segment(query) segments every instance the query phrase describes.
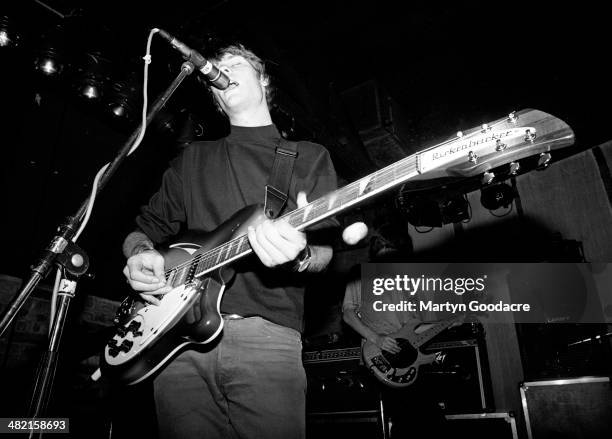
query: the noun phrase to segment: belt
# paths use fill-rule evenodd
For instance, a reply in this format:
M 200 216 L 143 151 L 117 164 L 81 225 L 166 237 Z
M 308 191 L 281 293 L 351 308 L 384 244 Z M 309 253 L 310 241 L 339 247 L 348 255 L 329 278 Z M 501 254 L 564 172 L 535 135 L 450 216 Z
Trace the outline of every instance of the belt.
M 221 314 L 223 319 L 228 320 L 238 320 L 246 318 L 242 316 L 237 314 L 228 314 L 222 313 L 224 314 Z

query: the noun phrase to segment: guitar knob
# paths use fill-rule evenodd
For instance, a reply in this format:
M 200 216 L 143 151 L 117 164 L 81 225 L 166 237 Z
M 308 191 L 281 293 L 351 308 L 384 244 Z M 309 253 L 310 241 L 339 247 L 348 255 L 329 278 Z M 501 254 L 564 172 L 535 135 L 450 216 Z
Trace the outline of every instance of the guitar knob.
M 128 340 L 124 340 L 120 346 L 119 345 L 119 350 L 123 352 L 128 352 L 131 348 L 133 345 L 133 341 Z
M 134 333 L 138 331 L 142 325 L 143 324 L 139 321 L 133 320 L 129 325 L 126 330 Z
M 109 356 L 114 357 L 115 357 L 119 354 L 120 350 L 117 348 L 109 348 L 108 352 Z
M 520 163 L 516 162 L 511 162 L 509 166 L 509 171 L 511 175 L 516 175 L 520 169 Z
M 496 151 L 502 151 L 506 149 L 507 145 L 504 143 L 499 139 L 497 139 L 496 142 Z

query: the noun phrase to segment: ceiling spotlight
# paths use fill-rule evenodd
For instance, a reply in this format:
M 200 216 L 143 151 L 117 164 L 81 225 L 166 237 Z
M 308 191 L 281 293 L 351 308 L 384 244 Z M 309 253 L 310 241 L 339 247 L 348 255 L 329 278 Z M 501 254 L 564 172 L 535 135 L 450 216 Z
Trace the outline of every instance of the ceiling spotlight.
M 11 26 L 11 19 L 6 15 L 0 15 L 0 47 L 14 47 L 19 44 L 20 36 L 16 31 L 15 33 L 13 26 Z
M 87 53 L 85 61 L 78 69 L 80 73 L 77 78 L 77 82 L 75 86 L 79 96 L 89 101 L 97 101 L 103 96 L 105 84 L 108 79 L 107 74 L 109 68 L 110 62 L 98 53 Z
M 37 38 L 34 61 L 34 67 L 37 73 L 45 77 L 55 77 L 60 75 L 64 69 L 64 49 L 66 40 L 65 33 L 65 29 L 63 24 L 55 24 L 41 31 Z
M 4 29 L 0 29 L 0 47 L 6 47 L 10 45 L 11 41 L 9 34 L 8 34 L 7 30 Z
M 90 100 L 95 100 L 101 97 L 102 94 L 101 83 L 94 78 L 88 78 L 82 83 L 79 89 L 80 93 L 80 96 Z
M 499 183 L 489 186 L 487 186 L 481 189 L 481 203 L 487 210 L 495 210 L 502 207 L 507 208 L 512 202 L 515 196 L 515 191 L 510 185 Z
M 112 84 L 110 96 L 108 100 L 108 106 L 111 116 L 117 119 L 131 119 L 134 115 L 134 108 L 137 103 L 137 89 L 134 81 L 117 81 Z
M 114 116 L 119 118 L 128 117 L 129 112 L 125 103 L 120 103 L 111 107 L 111 112 Z
M 62 72 L 64 65 L 54 48 L 50 47 L 41 51 L 39 55 L 35 61 L 35 69 L 39 72 L 46 76 L 57 76 Z

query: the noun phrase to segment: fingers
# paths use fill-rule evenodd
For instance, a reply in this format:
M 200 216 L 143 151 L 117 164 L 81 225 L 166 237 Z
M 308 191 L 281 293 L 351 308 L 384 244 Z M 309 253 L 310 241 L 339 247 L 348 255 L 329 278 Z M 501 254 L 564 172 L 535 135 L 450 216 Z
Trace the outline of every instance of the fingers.
M 283 220 L 274 221 L 266 220 L 254 228 L 250 226 L 247 233 L 251 246 L 264 265 L 271 267 L 285 263 L 295 259 L 299 253 L 306 245 L 306 238 L 305 234 L 299 231 Z
M 365 223 L 361 222 L 356 222 L 346 227 L 343 232 L 342 235 L 344 242 L 350 245 L 355 245 L 364 238 L 365 238 L 368 232 L 368 229 Z
M 306 193 L 303 191 L 299 191 L 297 197 L 296 201 L 297 203 L 297 207 L 299 208 L 303 207 L 308 204 Z
M 154 305 L 158 305 L 162 302 L 155 296 L 162 296 L 172 291 L 173 287 L 169 285 L 154 291 L 148 292 L 143 292 L 138 295 L 146 302 Z
M 383 345 L 382 349 L 395 354 L 399 353 L 401 350 L 395 339 L 394 339 L 390 337 L 385 337 L 383 341 Z
M 142 298 L 142 300 L 150 304 L 158 306 L 161 302 L 160 300 L 152 296 L 147 294 L 142 293 L 138 295 Z
M 164 287 L 166 283 L 164 272 L 164 259 L 158 252 L 148 251 L 133 256 L 128 259 L 124 268 L 123 272 L 129 284 L 134 290 L 139 291 L 152 293 Z

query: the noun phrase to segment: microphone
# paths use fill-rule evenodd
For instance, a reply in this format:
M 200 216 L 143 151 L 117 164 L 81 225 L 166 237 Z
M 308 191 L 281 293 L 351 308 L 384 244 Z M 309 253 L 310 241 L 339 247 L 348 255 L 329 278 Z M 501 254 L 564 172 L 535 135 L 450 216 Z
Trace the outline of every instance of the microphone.
M 199 70 L 204 75 L 211 85 L 220 90 L 225 90 L 230 85 L 230 81 L 229 77 L 201 55 L 200 53 L 188 46 L 167 32 L 161 29 L 157 29 L 159 34 L 171 44 L 171 46 L 180 52 L 186 60 L 194 64 L 195 68 Z

